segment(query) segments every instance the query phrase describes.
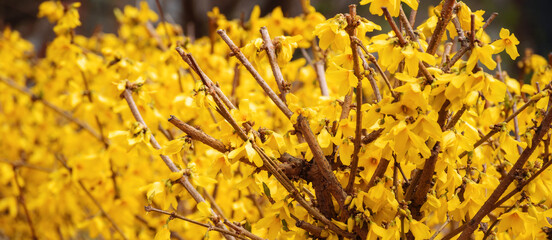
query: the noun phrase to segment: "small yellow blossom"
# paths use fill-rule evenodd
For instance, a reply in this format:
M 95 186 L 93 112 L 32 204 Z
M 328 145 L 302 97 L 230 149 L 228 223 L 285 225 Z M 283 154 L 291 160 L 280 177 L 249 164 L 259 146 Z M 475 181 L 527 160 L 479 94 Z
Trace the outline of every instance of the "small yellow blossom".
M 519 55 L 516 45 L 520 43 L 513 33 L 511 35 L 509 30 L 504 28 L 502 28 L 499 35 L 501 39 L 497 40 L 494 42 L 492 44 L 495 49 L 495 53 L 502 52 L 505 48 L 508 55 L 512 58 L 510 59 L 515 60 Z
M 61 19 L 64 13 L 64 8 L 61 2 L 59 1 L 46 1 L 42 3 L 41 3 L 39 7 L 39 10 L 38 17 L 47 17 L 50 22 L 52 23 L 56 22 L 60 19 Z

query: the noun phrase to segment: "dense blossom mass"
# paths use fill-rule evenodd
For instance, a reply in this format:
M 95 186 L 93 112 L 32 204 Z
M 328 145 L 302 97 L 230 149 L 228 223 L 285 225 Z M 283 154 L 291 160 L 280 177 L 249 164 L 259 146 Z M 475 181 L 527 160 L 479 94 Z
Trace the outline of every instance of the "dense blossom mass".
M 3 29 L 0 38 L 0 141 L 0 236 L 16 239 L 265 239 L 431 239 L 468 239 L 544 239 L 551 228 L 552 182 L 550 144 L 552 110 L 550 61 L 529 51 L 520 59 L 515 35 L 505 28 L 496 36 L 484 31 L 496 15 L 470 9 L 463 1 L 445 0 L 430 9 L 428 19 L 416 19 L 418 0 L 361 0 L 359 8 L 369 8 L 371 19 L 384 17 L 389 25 L 381 26 L 357 14 L 353 4 L 348 12 L 327 19 L 303 0 L 303 15 L 286 18 L 279 7 L 266 15 L 255 5 L 248 20 L 229 20 L 216 8 L 209 12 L 209 35 L 195 40 L 184 35 L 181 26 L 165 22 L 145 2 L 113 11 L 120 25 L 117 34 L 97 32 L 88 37 L 77 34 L 80 3 L 42 2 L 38 15 L 51 21 L 56 36 L 46 47 L 44 53 L 36 53 L 31 43 L 9 28 Z M 501 58 L 517 60 L 521 75 L 513 77 L 501 70 Z

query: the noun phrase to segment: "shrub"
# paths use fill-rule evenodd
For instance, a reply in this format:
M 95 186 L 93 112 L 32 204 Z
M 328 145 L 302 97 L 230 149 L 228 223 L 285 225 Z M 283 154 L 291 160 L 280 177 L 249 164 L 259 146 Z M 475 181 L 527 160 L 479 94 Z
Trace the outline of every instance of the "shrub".
M 96 33 L 88 38 L 74 33 L 79 24 L 78 3 L 67 5 L 51 1 L 40 4 L 40 15 L 55 24 L 56 38 L 47 46 L 44 58 L 35 56 L 32 45 L 7 27 L 0 39 L 0 92 L 0 109 L 2 158 L 0 164 L 0 223 L 3 235 L 13 238 L 95 238 L 164 239 L 175 238 L 280 239 L 329 238 L 391 239 L 468 238 L 545 238 L 551 216 L 550 129 L 552 118 L 549 61 L 537 55 L 527 55 L 519 62 L 524 74 L 520 79 L 511 78 L 501 67 L 499 53 L 504 51 L 513 59 L 518 57 L 516 36 L 503 28 L 498 37 L 488 35 L 484 30 L 497 14 L 485 16 L 484 11 L 472 11 L 465 3 L 447 0 L 432 9 L 429 18 L 414 27 L 418 1 L 362 0 L 360 4 L 369 4 L 370 12 L 385 18 L 394 31 L 382 32 L 380 26 L 356 14 L 356 5 L 350 5 L 350 12 L 326 19 L 304 0 L 302 16 L 287 18 L 278 7 L 265 18 L 255 6 L 248 21 L 228 20 L 216 8 L 209 12 L 211 35 L 196 40 L 183 36 L 181 28 L 163 21 L 154 26 L 160 17 L 143 1 L 138 8 L 129 6 L 114 12 L 120 24 L 118 34 Z M 408 18 L 400 2 L 412 9 Z

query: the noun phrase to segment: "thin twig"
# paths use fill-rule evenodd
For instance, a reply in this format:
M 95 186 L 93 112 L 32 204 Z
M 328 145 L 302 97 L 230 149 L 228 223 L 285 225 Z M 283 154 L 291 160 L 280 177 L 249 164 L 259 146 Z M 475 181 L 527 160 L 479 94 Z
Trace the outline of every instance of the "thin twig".
M 427 49 L 427 53 L 431 54 L 435 54 L 440 43 L 442 37 L 446 30 L 446 27 L 451 19 L 454 6 L 456 5 L 456 0 L 446 0 L 442 6 L 441 14 L 434 31 L 432 35 Z
M 0 158 L 0 162 L 6 163 L 18 168 L 21 167 L 23 167 L 39 171 L 43 172 L 50 173 L 54 170 L 53 169 L 49 169 L 44 167 L 28 163 L 24 161 L 18 160 L 20 161 L 13 161 L 6 159 L 4 159 Z
M 175 116 L 171 115 L 168 121 L 188 135 L 192 138 L 192 139 L 197 140 L 209 146 L 218 151 L 223 153 L 227 151 L 229 151 L 228 150 L 224 144 L 220 141 L 205 133 L 204 132 L 193 127 L 175 117 Z
M 271 68 L 277 84 L 280 91 L 280 97 L 283 102 L 286 103 L 287 85 L 286 81 L 285 81 L 280 68 L 276 59 L 275 48 L 274 44 L 273 44 L 267 29 L 264 25 L 260 30 L 261 35 L 264 42 L 264 47 L 266 51 Z
M 412 26 L 411 26 L 410 22 L 406 16 L 402 7 L 402 6 L 398 9 L 400 10 L 399 15 L 399 19 L 401 23 L 405 26 L 406 32 L 412 41 L 414 41 L 418 44 L 418 48 L 420 52 L 424 52 L 424 51 L 418 37 L 414 31 Z
M 251 239 L 258 240 L 263 240 L 263 238 L 261 238 L 253 234 L 244 228 L 228 221 L 229 220 L 224 220 L 224 224 L 235 230 L 236 232 L 241 233 Z
M 368 190 L 374 186 L 375 186 L 377 180 L 381 179 L 385 173 L 390 162 L 388 159 L 382 158 L 381 158 L 373 174 L 365 188 L 363 190 L 367 192 L 370 191 Z
M 313 53 L 314 60 L 312 60 L 305 49 L 301 48 L 302 53 L 307 62 L 312 65 L 317 75 L 317 78 L 321 92 L 321 96 L 329 96 L 329 92 L 326 80 L 325 73 L 325 62 L 324 55 L 322 51 L 318 45 L 316 38 L 312 39 L 311 49 Z
M 328 88 L 326 79 L 325 74 L 324 64 L 323 60 L 316 60 L 312 65 L 315 70 L 320 88 L 322 97 L 323 96 L 329 96 L 329 90 Z
M 179 54 L 184 61 L 192 68 L 200 78 L 204 85 L 214 91 L 216 95 L 220 98 L 229 109 L 234 109 L 236 108 L 232 102 L 226 97 L 222 91 L 201 69 L 198 64 L 190 53 L 186 53 L 182 48 L 178 47 L 174 48 Z
M 400 30 L 391 16 L 391 15 L 386 7 L 382 7 L 382 9 L 387 20 L 393 30 L 399 41 L 400 46 L 402 47 L 406 46 L 407 42 L 402 34 Z M 430 83 L 434 81 L 434 79 L 425 66 L 422 61 L 419 61 L 418 65 L 420 70 L 428 82 Z M 435 52 L 431 53 L 429 51 L 429 47 L 428 49 L 428 54 L 429 52 L 432 56 Z
M 356 20 L 356 5 L 353 4 L 349 6 L 350 12 L 347 17 L 348 25 L 346 30 L 349 35 L 350 41 L 350 46 L 352 51 L 353 63 L 353 68 L 354 74 L 358 80 L 356 91 L 356 114 L 355 123 L 356 121 L 355 132 L 354 147 L 352 159 L 350 166 L 351 171 L 350 172 L 347 187 L 346 185 L 345 191 L 347 194 L 351 194 L 353 190 L 355 178 L 356 177 L 358 165 L 360 148 L 361 148 L 362 128 L 362 79 L 363 77 L 360 71 L 359 54 L 360 49 L 357 46 L 357 42 L 353 38 L 356 34 L 357 21 Z M 378 101 L 382 100 L 380 95 Z M 377 85 L 375 85 L 376 89 L 377 91 Z
M 237 238 L 246 240 L 247 238 L 230 231 L 226 229 L 211 225 L 206 223 L 202 223 L 185 217 L 180 215 L 175 212 L 170 212 L 155 208 L 150 206 L 146 206 L 145 209 L 146 212 L 155 212 L 164 214 L 170 216 L 170 218 L 175 218 L 183 220 L 206 228 L 210 231 L 212 230 L 220 232 L 220 233 L 230 235 Z M 263 239 L 261 238 L 250 238 L 253 239 Z
M 448 60 L 449 60 L 449 56 L 451 52 L 453 43 L 449 42 L 445 44 L 445 46 L 444 51 L 442 57 L 441 64 L 443 67 Z
M 499 14 L 497 12 L 493 12 L 485 22 L 485 23 L 482 27 L 484 31 L 492 22 Z
M 281 99 L 277 95 L 270 87 L 257 71 L 247 59 L 245 56 L 228 36 L 224 30 L 220 29 L 216 31 L 222 38 L 230 48 L 232 52 L 253 76 L 256 81 L 260 85 L 270 98 L 285 115 L 289 118 L 294 114 Z
M 467 106 L 465 105 L 463 105 L 461 109 L 455 113 L 455 115 L 448 121 L 443 130 L 445 131 L 450 129 L 456 125 L 456 124 L 460 119 L 463 114 L 467 109 Z
M 382 97 L 381 93 L 377 84 L 377 80 L 374 78 L 373 74 L 374 70 L 370 68 L 366 59 L 360 47 L 357 46 L 358 57 L 359 56 L 363 63 L 363 68 L 368 71 L 363 74 L 363 75 L 367 77 L 374 93 L 377 102 L 381 101 Z M 395 93 L 391 90 L 389 91 L 393 94 Z M 353 39 L 357 39 L 356 37 Z
M 238 105 L 238 100 L 236 95 L 238 86 L 239 86 L 240 82 L 240 72 L 239 65 L 237 62 L 236 65 L 234 67 L 234 75 L 232 85 L 232 89 L 230 97 L 230 99 L 234 105 Z
M 361 40 L 355 37 L 354 40 L 356 41 L 358 46 L 363 50 L 366 55 L 365 56 L 376 68 L 376 69 L 383 79 L 391 93 L 394 98 L 397 98 L 398 96 L 393 90 L 393 88 L 387 76 L 377 61 L 377 59 L 370 53 L 368 51 L 364 45 L 362 44 Z
M 414 27 L 415 26 L 415 22 L 417 13 L 417 10 L 416 9 L 412 9 L 410 13 L 409 21 L 410 25 Z M 419 0 L 415 0 L 418 2 L 419 4 Z

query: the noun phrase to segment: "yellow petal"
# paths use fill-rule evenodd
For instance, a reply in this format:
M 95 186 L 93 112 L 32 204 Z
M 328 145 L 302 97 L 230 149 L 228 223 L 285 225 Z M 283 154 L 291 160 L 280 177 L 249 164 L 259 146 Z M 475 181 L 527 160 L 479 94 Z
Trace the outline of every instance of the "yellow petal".
M 154 240 L 170 240 L 170 229 L 169 231 L 168 227 L 164 226 L 162 229 L 157 232 L 154 238 Z
M 185 142 L 185 139 L 181 138 L 177 138 L 179 139 L 175 139 L 168 142 L 163 145 L 162 152 L 163 155 L 169 155 L 174 154 L 180 152 Z

